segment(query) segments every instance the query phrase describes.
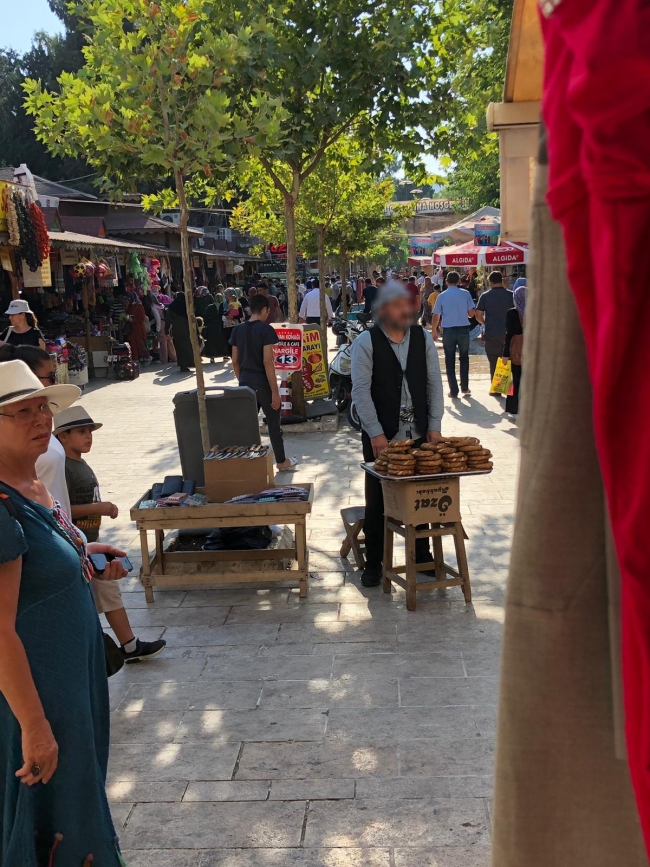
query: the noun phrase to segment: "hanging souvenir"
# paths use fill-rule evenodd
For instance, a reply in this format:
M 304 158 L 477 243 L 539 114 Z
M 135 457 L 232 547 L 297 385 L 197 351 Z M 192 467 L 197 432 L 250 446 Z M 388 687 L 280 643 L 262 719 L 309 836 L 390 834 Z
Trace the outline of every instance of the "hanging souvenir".
M 29 212 L 34 229 L 36 240 L 41 261 L 42 262 L 49 256 L 50 250 L 50 242 L 44 215 L 42 210 L 36 203 L 32 203 L 29 207 Z
M 16 247 L 20 246 L 20 236 L 16 206 L 12 195 L 8 195 L 6 204 L 7 214 L 7 224 L 9 239 L 9 244 Z

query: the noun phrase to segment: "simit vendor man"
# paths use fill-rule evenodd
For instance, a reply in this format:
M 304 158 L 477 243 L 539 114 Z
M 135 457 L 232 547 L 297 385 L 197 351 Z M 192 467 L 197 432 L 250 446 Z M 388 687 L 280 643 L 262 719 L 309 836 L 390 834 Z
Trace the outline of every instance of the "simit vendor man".
M 431 334 L 418 325 L 413 325 L 413 308 L 410 294 L 401 283 L 392 280 L 380 288 L 374 307 L 375 326 L 357 337 L 352 345 L 352 395 L 362 426 L 363 459 L 370 463 L 392 440 L 413 439 L 419 445 L 425 440 L 433 444 L 441 439 L 441 422 L 444 411 L 443 390 L 438 355 Z M 383 494 L 380 479 L 366 473 L 365 486 L 366 501 L 364 529 L 366 549 L 366 564 L 361 581 L 364 586 L 376 586 L 381 582 L 384 534 Z M 428 539 L 417 539 L 416 555 L 418 563 L 432 561 Z

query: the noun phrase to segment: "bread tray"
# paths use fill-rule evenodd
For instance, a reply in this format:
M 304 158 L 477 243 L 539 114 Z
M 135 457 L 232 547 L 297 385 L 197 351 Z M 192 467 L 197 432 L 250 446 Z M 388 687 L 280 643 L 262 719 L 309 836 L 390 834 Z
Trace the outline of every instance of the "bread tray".
M 364 462 L 363 461 L 360 465 L 364 471 L 381 480 L 396 481 L 402 482 L 405 481 L 421 481 L 434 480 L 448 478 L 457 478 L 480 475 L 490 474 L 493 469 L 483 470 L 477 470 L 462 472 L 443 472 L 434 474 L 405 476 L 384 475 L 376 471 L 372 465 Z

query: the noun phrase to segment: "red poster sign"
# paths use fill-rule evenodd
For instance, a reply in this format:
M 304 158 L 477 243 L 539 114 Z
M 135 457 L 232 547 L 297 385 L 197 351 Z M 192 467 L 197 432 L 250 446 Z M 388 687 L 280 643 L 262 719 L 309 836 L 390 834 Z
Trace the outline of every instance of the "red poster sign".
M 273 346 L 274 362 L 275 369 L 279 371 L 297 371 L 302 369 L 302 353 L 303 331 L 302 327 L 294 325 L 290 326 L 282 324 L 273 325 L 278 335 L 280 341 Z

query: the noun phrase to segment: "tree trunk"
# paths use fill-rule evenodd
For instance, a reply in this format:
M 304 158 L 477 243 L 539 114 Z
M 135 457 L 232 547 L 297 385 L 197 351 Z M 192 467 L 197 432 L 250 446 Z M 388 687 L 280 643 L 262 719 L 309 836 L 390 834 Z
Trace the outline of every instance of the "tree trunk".
M 347 287 L 347 271 L 348 263 L 346 251 L 343 247 L 340 251 L 340 265 L 342 288 L 342 309 L 344 318 L 346 318 L 348 312 Z
M 295 206 L 296 202 L 293 194 L 285 195 L 284 201 L 287 257 L 287 264 L 286 273 L 288 296 L 289 318 L 290 322 L 294 323 L 298 323 L 298 295 L 296 281 L 296 251 L 295 228 Z
M 208 452 L 211 446 L 208 428 L 208 423 L 201 353 L 194 307 L 190 252 L 188 228 L 189 210 L 185 196 L 183 176 L 181 172 L 175 172 L 176 189 L 179 200 L 180 216 L 179 225 L 181 237 L 181 251 L 184 288 L 190 337 L 196 371 L 198 406 L 201 438 L 204 454 Z
M 85 332 L 87 345 L 88 367 L 88 373 L 90 378 L 94 378 L 95 372 L 93 354 L 91 346 L 91 326 L 89 308 L 89 304 L 88 281 L 95 279 L 91 277 L 83 279 L 82 288 L 82 304 L 84 316 Z M 137 363 L 140 359 L 134 359 Z
M 327 368 L 328 353 L 327 344 L 327 329 L 328 317 L 326 305 L 325 282 L 326 271 L 325 262 L 325 226 L 319 226 L 317 230 L 317 247 L 320 294 L 320 328 L 324 362 Z

